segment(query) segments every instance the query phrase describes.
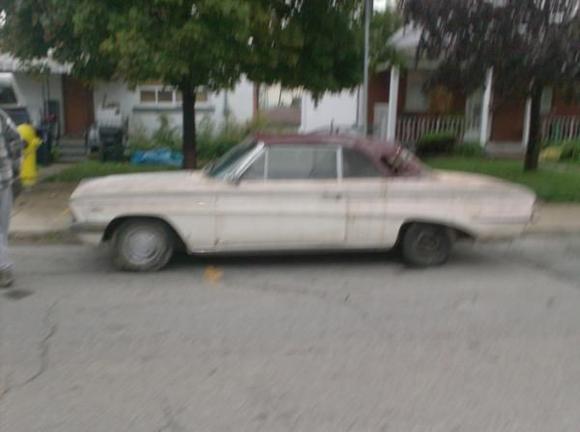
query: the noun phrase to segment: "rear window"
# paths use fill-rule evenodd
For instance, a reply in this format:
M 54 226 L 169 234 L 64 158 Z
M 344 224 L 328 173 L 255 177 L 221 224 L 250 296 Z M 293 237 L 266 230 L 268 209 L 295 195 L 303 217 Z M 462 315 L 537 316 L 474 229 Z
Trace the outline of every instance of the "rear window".
M 381 175 L 370 159 L 365 155 L 358 151 L 346 148 L 343 148 L 343 178 L 367 178 L 380 177 Z

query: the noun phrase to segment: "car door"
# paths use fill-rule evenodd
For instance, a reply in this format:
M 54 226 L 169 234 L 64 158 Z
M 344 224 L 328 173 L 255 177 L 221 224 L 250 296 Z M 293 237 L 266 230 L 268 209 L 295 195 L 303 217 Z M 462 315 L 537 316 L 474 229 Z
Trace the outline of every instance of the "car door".
M 313 248 L 339 248 L 344 246 L 346 235 L 346 201 L 341 184 L 338 180 L 338 150 L 337 146 L 317 145 L 273 145 L 265 148 L 240 177 L 238 182 L 217 198 L 216 221 L 216 249 L 275 250 Z
M 364 248 L 391 247 L 390 241 L 392 228 L 387 217 L 387 201 L 388 179 L 376 167 L 366 154 L 358 150 L 344 147 L 342 151 L 342 174 L 345 194 L 347 199 L 347 246 L 351 248 Z

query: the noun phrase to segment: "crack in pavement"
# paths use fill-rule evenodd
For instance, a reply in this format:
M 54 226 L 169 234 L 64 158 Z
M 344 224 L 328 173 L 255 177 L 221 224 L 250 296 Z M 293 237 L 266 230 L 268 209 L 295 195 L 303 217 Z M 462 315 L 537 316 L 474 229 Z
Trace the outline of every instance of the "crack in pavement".
M 48 330 L 38 345 L 39 357 L 39 366 L 37 371 L 28 378 L 22 382 L 14 385 L 7 384 L 6 386 L 0 394 L 0 403 L 10 393 L 23 388 L 32 383 L 45 373 L 49 366 L 49 356 L 51 340 L 57 332 L 58 326 L 56 322 L 53 322 L 52 317 L 55 309 L 60 300 L 55 300 L 48 309 L 42 321 L 44 328 L 47 328 Z

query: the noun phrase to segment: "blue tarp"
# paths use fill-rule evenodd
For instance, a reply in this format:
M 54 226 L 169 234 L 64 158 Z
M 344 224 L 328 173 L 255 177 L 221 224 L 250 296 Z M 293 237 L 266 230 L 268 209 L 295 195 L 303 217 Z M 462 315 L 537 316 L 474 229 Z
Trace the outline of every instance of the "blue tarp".
M 183 162 L 183 157 L 181 153 L 167 148 L 160 149 L 156 149 L 143 151 L 135 151 L 131 158 L 131 163 L 135 165 L 153 165 L 168 166 L 181 167 Z

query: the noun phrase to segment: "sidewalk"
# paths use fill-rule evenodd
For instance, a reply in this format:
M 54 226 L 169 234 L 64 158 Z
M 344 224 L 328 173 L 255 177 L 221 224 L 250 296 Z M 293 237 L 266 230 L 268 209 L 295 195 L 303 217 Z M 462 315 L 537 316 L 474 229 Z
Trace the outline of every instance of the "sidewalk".
M 528 228 L 528 233 L 580 233 L 580 204 L 574 204 L 541 204 L 539 207 L 535 222 Z
M 13 208 L 10 229 L 10 236 L 14 239 L 33 239 L 53 236 L 58 237 L 66 234 L 69 228 L 71 218 L 68 209 L 68 200 L 76 185 L 68 183 L 40 183 L 31 189 L 24 192 L 17 200 Z
M 73 183 L 40 183 L 33 188 L 23 193 L 17 201 L 13 210 L 13 215 L 10 232 L 11 238 L 23 240 L 45 239 L 65 239 L 70 241 L 73 237 L 69 232 L 71 217 L 68 210 L 68 199 L 77 185 Z M 528 233 L 533 234 L 542 233 L 547 234 L 580 233 L 580 204 L 542 204 L 539 209 L 536 221 L 528 228 Z
M 39 168 L 38 183 L 33 187 L 24 191 L 14 204 L 12 211 L 12 217 L 10 225 L 10 237 L 14 240 L 39 240 L 69 238 L 70 215 L 68 211 L 68 200 L 76 185 L 67 183 L 42 183 L 48 178 L 58 173 L 70 165 L 59 163 L 47 167 Z

